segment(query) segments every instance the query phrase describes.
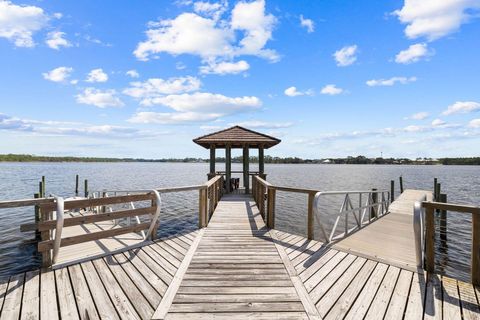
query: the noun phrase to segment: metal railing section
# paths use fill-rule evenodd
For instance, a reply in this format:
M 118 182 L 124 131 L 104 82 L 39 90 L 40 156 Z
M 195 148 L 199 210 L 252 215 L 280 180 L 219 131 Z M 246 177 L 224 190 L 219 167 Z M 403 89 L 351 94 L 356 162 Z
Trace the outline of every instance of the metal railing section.
M 327 243 L 337 240 L 344 237 L 350 233 L 379 218 L 387 213 L 390 203 L 390 192 L 386 190 L 375 191 L 371 190 L 367 191 L 339 191 L 317 192 L 314 198 L 313 208 L 317 223 Z M 343 201 L 336 215 L 335 222 L 329 234 L 326 230 L 326 227 L 319 215 L 320 211 L 321 199 L 333 195 L 344 195 Z M 335 236 L 340 220 L 343 216 L 344 220 L 344 232 L 339 235 Z M 349 217 L 351 214 L 355 220 L 356 224 L 353 228 L 349 228 Z M 354 205 L 352 199 L 354 196 L 358 196 L 358 205 Z M 364 219 L 367 215 L 368 220 Z
M 416 258 L 417 267 L 423 269 L 424 265 L 424 248 L 425 244 L 424 223 L 424 209 L 421 202 L 426 201 L 426 195 L 414 203 L 413 224 L 415 242 L 415 246 Z

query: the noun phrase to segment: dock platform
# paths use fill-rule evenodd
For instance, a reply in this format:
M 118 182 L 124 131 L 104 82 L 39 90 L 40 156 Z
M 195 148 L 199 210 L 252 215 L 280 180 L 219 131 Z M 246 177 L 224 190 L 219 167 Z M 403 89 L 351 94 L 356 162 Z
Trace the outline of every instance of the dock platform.
M 431 280 L 426 284 L 425 275 L 378 259 L 365 257 L 300 236 L 267 228 L 252 198 L 248 195 L 224 195 L 220 201 L 207 227 L 194 232 L 152 242 L 141 247 L 51 270 L 36 270 L 12 276 L 0 283 L 0 319 L 313 319 L 480 319 L 480 287 L 438 275 L 430 275 Z

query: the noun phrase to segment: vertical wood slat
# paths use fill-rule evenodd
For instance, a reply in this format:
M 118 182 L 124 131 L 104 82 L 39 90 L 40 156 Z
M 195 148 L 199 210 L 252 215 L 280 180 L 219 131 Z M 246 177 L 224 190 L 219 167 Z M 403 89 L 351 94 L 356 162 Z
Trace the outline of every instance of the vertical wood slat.
M 434 273 L 434 264 L 435 258 L 434 254 L 435 236 L 434 213 L 434 207 L 427 207 L 425 215 L 425 224 L 426 228 L 425 235 L 425 259 L 426 259 L 425 263 L 426 271 Z
M 472 213 L 472 245 L 471 268 L 471 280 L 474 285 L 480 286 L 480 213 Z
M 205 206 L 206 198 L 206 188 L 202 188 L 200 189 L 199 190 L 199 228 L 202 228 L 206 226 L 206 211 L 205 213 L 206 205 Z
M 47 251 L 42 252 L 42 265 L 43 267 L 47 267 L 51 266 L 52 263 L 51 250 L 47 250 Z M 48 212 L 44 210 L 40 209 L 39 208 L 40 221 L 43 222 L 50 220 L 52 216 L 52 212 Z M 50 240 L 51 236 L 51 231 L 49 230 L 45 230 L 47 231 L 41 231 L 40 234 L 40 240 L 42 241 L 46 241 Z
M 273 229 L 275 225 L 275 210 L 276 194 L 276 190 L 272 188 L 268 188 L 267 194 L 268 192 L 267 211 L 267 227 Z
M 313 193 L 309 193 L 308 196 L 308 205 L 307 224 L 307 237 L 309 240 L 313 240 L 314 236 L 314 217 L 313 206 L 315 194 Z

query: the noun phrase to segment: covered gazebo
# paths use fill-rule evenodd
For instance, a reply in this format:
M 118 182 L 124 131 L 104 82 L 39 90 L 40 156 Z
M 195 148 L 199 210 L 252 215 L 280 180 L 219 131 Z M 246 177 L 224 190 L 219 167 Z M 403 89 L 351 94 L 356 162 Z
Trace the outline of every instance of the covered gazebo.
M 239 126 L 235 126 L 230 128 L 212 133 L 193 139 L 193 142 L 205 148 L 210 150 L 210 171 L 208 175 L 208 179 L 215 177 L 216 173 L 215 169 L 216 149 L 225 149 L 225 163 L 226 193 L 231 192 L 231 177 L 232 173 L 231 166 L 231 149 L 243 149 L 243 176 L 245 192 L 249 194 L 249 149 L 258 149 L 259 171 L 259 175 L 264 177 L 264 150 L 274 146 L 281 142 L 281 140 L 262 133 L 251 130 Z

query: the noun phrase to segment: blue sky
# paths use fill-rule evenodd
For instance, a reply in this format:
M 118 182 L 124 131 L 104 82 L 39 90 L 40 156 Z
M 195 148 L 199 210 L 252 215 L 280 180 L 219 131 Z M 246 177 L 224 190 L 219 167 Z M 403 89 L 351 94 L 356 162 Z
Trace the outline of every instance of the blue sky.
M 297 156 L 307 158 L 340 157 L 352 155 L 407 157 L 478 156 L 480 144 L 480 42 L 480 0 L 340 1 L 122 1 L 0 1 L 0 153 L 159 158 L 165 157 L 208 156 L 206 151 L 191 142 L 192 138 L 237 124 L 280 137 L 283 143 L 267 152 L 276 156 Z

